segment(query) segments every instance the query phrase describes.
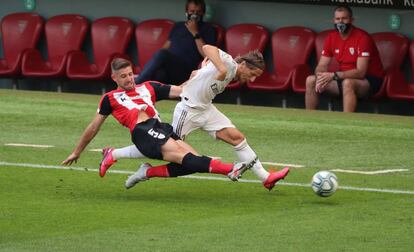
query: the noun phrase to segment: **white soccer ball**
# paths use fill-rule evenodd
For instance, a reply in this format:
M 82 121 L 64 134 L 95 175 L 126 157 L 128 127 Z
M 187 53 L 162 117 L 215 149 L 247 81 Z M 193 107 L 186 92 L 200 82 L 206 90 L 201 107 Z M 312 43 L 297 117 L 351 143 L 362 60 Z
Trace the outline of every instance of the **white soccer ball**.
M 327 171 L 319 171 L 314 175 L 312 179 L 311 186 L 313 190 L 318 196 L 325 197 L 331 196 L 337 189 L 338 187 L 338 180 L 335 174 L 331 172 Z

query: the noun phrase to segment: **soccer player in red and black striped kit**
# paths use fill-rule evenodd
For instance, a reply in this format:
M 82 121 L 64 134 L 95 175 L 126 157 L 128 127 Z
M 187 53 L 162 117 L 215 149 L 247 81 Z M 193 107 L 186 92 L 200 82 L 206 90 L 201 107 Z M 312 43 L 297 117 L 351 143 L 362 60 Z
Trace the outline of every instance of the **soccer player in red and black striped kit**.
M 93 120 L 86 128 L 78 144 L 73 151 L 61 164 L 70 165 L 78 160 L 82 152 L 98 132 L 101 126 L 110 114 L 121 124 L 130 129 L 132 141 L 143 155 L 149 158 L 168 161 L 168 164 L 154 167 L 149 166 L 139 174 L 131 177 L 127 180 L 125 186 L 129 188 L 140 182 L 152 177 L 175 177 L 190 174 L 197 172 L 206 173 L 214 173 L 226 175 L 230 173 L 241 173 L 246 169 L 250 168 L 252 164 L 242 163 L 231 164 L 222 162 L 205 156 L 199 156 L 195 150 L 188 144 L 183 141 L 173 132 L 173 128 L 170 124 L 161 122 L 155 106 L 156 101 L 168 98 L 177 98 L 181 92 L 181 87 L 177 86 L 164 85 L 158 82 L 149 81 L 136 85 L 134 79 L 131 62 L 121 58 L 116 58 L 111 63 L 112 73 L 111 77 L 117 83 L 118 88 L 103 95 L 100 102 L 98 110 Z

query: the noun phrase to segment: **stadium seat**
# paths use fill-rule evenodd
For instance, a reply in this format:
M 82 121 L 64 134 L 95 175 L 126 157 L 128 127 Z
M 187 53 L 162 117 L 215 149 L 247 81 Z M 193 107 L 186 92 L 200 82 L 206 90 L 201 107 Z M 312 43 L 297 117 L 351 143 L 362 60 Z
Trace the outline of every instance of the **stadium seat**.
M 0 60 L 0 76 L 5 77 L 17 77 L 21 75 L 21 62 L 24 51 L 31 48 L 35 48 L 40 37 L 43 27 L 43 19 L 38 14 L 32 13 L 13 13 L 15 14 L 10 14 L 4 17 L 1 22 L 1 34 L 4 58 Z
M 388 97 L 392 99 L 403 100 L 414 101 L 414 75 L 413 77 L 414 71 L 414 41 L 411 41 L 409 49 L 409 56 L 411 65 L 411 69 L 412 77 L 411 82 L 407 81 L 404 74 L 400 68 L 394 70 L 389 76 L 388 82 L 386 88 L 386 92 Z
M 153 54 L 163 47 L 163 46 L 168 39 L 169 34 L 175 23 L 173 21 L 166 19 L 154 19 L 150 20 L 147 20 L 140 23 L 136 26 L 135 33 L 136 42 L 137 46 L 138 60 L 138 64 L 135 68 L 135 73 L 140 73 L 147 62 L 152 58 Z
M 265 71 L 263 75 L 259 77 L 253 82 L 247 82 L 248 89 L 268 91 L 286 91 L 291 89 L 293 81 L 300 82 L 305 82 L 306 78 L 311 72 L 310 68 L 307 64 L 311 53 L 314 48 L 315 33 L 308 28 L 295 26 L 277 29 L 272 35 L 272 45 L 273 71 L 271 72 Z
M 263 53 L 264 50 L 269 38 L 269 34 L 265 27 L 257 24 L 237 24 L 229 27 L 225 33 L 225 47 L 227 52 L 233 57 L 244 54 L 256 49 Z M 237 82 L 233 82 L 228 85 L 226 89 L 237 89 L 242 86 Z
M 58 77 L 66 75 L 66 65 L 68 52 L 75 50 L 80 50 L 85 38 L 89 24 L 86 18 L 82 16 L 73 14 L 55 16 L 47 20 L 45 27 L 45 33 L 47 45 L 48 60 L 43 60 L 41 52 L 36 49 L 28 49 L 24 52 L 22 60 L 22 75 L 30 77 Z
M 374 40 L 380 55 L 381 60 L 386 74 L 384 78 L 383 84 L 381 88 L 372 98 L 377 99 L 384 97 L 386 94 L 386 86 L 390 85 L 389 80 L 391 74 L 401 68 L 408 49 L 409 44 L 409 40 L 404 36 L 400 34 L 393 32 L 379 32 L 371 34 L 371 35 Z
M 317 62 L 319 62 L 323 48 L 325 39 L 329 33 L 333 31 L 334 30 L 324 30 L 324 31 L 317 33 L 315 39 L 315 46 L 316 58 Z M 306 76 L 304 80 L 295 79 L 295 81 L 293 81 L 292 88 L 294 92 L 300 93 L 304 93 L 306 90 Z M 333 71 L 331 72 L 338 70 L 339 68 L 338 62 L 333 58 L 332 58 L 328 67 L 328 71 Z M 303 70 L 307 72 L 307 68 Z M 309 72 L 308 75 L 312 74 L 313 73 Z M 303 71 L 300 69 L 298 69 L 298 71 Z
M 133 31 L 133 24 L 129 19 L 122 17 L 105 17 L 95 20 L 92 24 L 91 28 L 92 46 L 94 63 L 90 63 L 85 53 L 81 51 L 73 51 L 69 53 L 67 65 L 67 76 L 72 79 L 110 79 L 110 62 L 115 57 L 122 57 L 127 59 L 131 58 L 125 54 L 126 49 L 131 39 Z
M 212 26 L 216 29 L 216 46 L 220 48 L 222 48 L 223 44 L 224 34 L 225 36 L 225 31 L 223 27 L 217 24 L 213 23 L 212 22 Z

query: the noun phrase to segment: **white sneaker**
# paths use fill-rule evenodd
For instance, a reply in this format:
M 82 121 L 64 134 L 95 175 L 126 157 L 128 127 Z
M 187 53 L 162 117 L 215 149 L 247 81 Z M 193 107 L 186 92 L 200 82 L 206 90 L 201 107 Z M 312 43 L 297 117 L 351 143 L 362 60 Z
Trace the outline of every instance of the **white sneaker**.
M 258 160 L 257 156 L 255 159 L 248 163 L 246 162 L 235 163 L 232 170 L 226 175 L 233 181 L 238 181 L 239 178 L 241 178 L 242 174 L 247 170 L 253 167 L 257 161 Z
M 147 170 L 152 167 L 151 164 L 147 163 L 145 163 L 140 166 L 140 167 L 135 173 L 129 176 L 125 182 L 125 185 L 126 189 L 129 189 L 136 185 L 139 182 L 144 181 L 149 179 L 146 175 Z

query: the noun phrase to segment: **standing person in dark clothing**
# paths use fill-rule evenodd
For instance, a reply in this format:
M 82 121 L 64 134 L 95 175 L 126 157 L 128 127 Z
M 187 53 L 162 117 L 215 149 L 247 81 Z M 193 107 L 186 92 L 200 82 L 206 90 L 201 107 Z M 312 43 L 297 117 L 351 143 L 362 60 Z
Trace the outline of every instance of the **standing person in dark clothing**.
M 198 65 L 205 56 L 202 50 L 202 46 L 206 44 L 216 45 L 216 33 L 214 27 L 210 24 L 203 21 L 203 16 L 205 12 L 205 4 L 204 0 L 188 0 L 185 8 L 187 21 L 183 22 L 177 22 L 169 34 L 169 38 L 161 50 L 154 54 L 153 58 L 145 65 L 143 70 L 136 79 L 136 83 L 141 83 L 150 80 L 156 80 L 165 83 L 176 84 L 180 84 L 188 79 L 192 71 L 198 68 Z

